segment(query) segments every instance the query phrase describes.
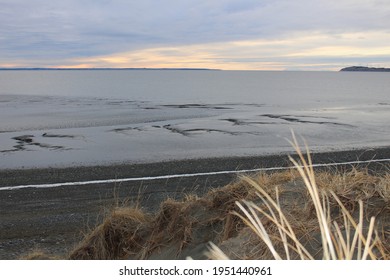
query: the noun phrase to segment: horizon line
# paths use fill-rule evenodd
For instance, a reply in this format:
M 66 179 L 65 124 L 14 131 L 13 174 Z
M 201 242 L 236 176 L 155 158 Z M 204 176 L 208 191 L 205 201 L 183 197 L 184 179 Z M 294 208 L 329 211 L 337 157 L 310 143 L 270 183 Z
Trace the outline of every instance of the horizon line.
M 154 68 L 154 67 L 104 67 L 0 67 L 0 70 L 192 70 L 213 71 L 222 71 L 222 69 L 206 68 L 199 68 L 187 67 L 189 68 L 183 67 L 178 68 L 158 67 Z
M 90 70 L 94 71 L 105 70 L 126 70 L 151 71 L 155 70 L 172 71 L 233 71 L 252 71 L 275 72 L 338 72 L 341 70 L 318 70 L 296 69 L 270 70 L 264 69 L 229 69 L 207 68 L 194 68 L 188 67 L 190 68 L 182 67 L 179 68 L 159 67 L 154 68 L 152 67 L 106 67 L 49 67 L 0 67 L 0 71 L 70 71 L 74 70 L 77 71 Z

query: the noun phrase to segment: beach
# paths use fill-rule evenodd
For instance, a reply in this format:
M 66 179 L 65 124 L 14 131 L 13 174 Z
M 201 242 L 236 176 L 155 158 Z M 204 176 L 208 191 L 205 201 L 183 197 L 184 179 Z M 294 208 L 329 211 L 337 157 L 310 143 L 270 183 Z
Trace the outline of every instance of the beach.
M 292 167 L 286 154 L 258 157 L 243 157 L 200 159 L 194 160 L 161 162 L 157 163 L 83 167 L 15 170 L 0 170 L 2 181 L 1 187 L 12 186 L 37 185 L 37 187 L 28 187 L 15 190 L 0 190 L 0 204 L 2 216 L 0 223 L 0 259 L 11 259 L 18 258 L 33 250 L 40 249 L 48 253 L 59 255 L 64 255 L 80 241 L 84 235 L 101 222 L 110 211 L 119 206 L 137 206 L 149 212 L 155 212 L 166 198 L 180 199 L 189 194 L 201 195 L 214 188 L 220 188 L 236 180 L 239 174 L 207 174 L 199 176 L 149 180 L 149 179 L 118 183 L 107 183 L 39 188 L 41 184 L 68 182 L 78 182 L 111 179 L 128 178 L 148 178 L 166 175 L 179 174 L 187 174 L 255 169 L 257 168 Z M 333 164 L 339 162 L 346 162 L 380 160 L 377 163 L 373 162 L 358 164 L 349 164 L 336 166 L 318 167 L 318 169 L 348 170 L 354 166 L 361 168 L 366 167 L 374 173 L 380 173 L 389 170 L 389 163 L 381 160 L 390 158 L 390 148 L 375 148 L 371 149 L 324 153 L 316 153 L 312 155 L 314 163 L 322 163 Z
M 310 72 L 236 71 L 122 70 L 4 71 L 0 73 L 2 84 L 0 91 L 0 206 L 0 259 L 15 259 L 30 251 L 40 249 L 62 257 L 118 206 L 136 206 L 151 212 L 157 211 L 166 198 L 182 199 L 191 194 L 202 195 L 215 188 L 223 188 L 245 173 L 282 171 L 292 165 L 287 156 L 295 152 L 289 141 L 293 132 L 303 138 L 313 154 L 313 163 L 331 164 L 315 169 L 330 168 L 338 169 L 368 166 L 374 173 L 387 169 L 390 156 L 388 139 L 390 106 L 388 99 L 389 78 L 385 73 Z
M 27 278 L 52 279 L 54 275 L 71 278 L 111 279 L 122 276 L 207 278 L 211 275 L 233 277 L 269 276 L 286 279 L 296 275 L 303 279 L 324 278 L 368 278 L 390 274 L 390 267 L 382 261 L 390 260 L 390 32 L 390 1 L 355 1 L 281 1 L 226 0 L 218 1 L 17 1 L 5 0 L 0 2 L 0 265 L 6 278 Z M 331 262 L 327 260 L 380 260 L 376 262 Z M 285 262 L 281 260 L 302 260 L 298 262 Z M 43 263 L 30 260 L 49 260 Z

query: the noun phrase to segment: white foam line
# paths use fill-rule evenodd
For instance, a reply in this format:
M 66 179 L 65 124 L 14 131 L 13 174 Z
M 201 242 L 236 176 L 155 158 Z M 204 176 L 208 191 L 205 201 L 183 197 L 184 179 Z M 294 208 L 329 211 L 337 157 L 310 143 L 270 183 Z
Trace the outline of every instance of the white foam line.
M 117 179 L 93 180 L 91 181 L 69 182 L 48 184 L 30 185 L 9 186 L 5 187 L 0 187 L 0 191 L 11 190 L 15 190 L 27 188 L 51 188 L 67 186 L 74 186 L 87 185 L 100 184 L 117 183 L 135 181 L 147 181 L 178 178 L 193 177 L 216 175 L 233 174 L 248 173 L 264 171 L 277 171 L 282 170 L 295 169 L 295 166 L 288 167 L 280 167 L 258 168 L 254 169 L 232 170 L 225 171 L 207 172 L 199 173 L 181 174 L 163 175 L 161 176 L 147 177 L 125 178 Z M 373 160 L 358 161 L 354 161 L 335 163 L 331 163 L 313 164 L 312 167 L 317 167 L 338 166 L 343 165 L 364 164 L 369 163 L 390 162 L 390 159 L 371 159 Z

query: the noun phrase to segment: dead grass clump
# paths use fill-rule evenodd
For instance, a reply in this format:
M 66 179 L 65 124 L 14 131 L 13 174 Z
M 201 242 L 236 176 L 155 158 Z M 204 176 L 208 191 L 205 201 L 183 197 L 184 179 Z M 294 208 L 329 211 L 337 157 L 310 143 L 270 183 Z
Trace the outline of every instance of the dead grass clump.
M 238 209 L 234 202 L 241 199 L 250 198 L 254 193 L 251 187 L 241 181 L 222 188 L 211 191 L 202 198 L 192 195 L 186 195 L 183 200 L 179 201 L 170 198 L 161 203 L 160 208 L 157 212 L 150 216 L 145 215 L 142 211 L 136 209 L 124 208 L 115 209 L 104 221 L 101 225 L 94 229 L 70 255 L 70 259 L 121 259 L 125 258 L 138 259 L 159 258 L 163 256 L 167 258 L 185 258 L 184 254 L 194 248 L 205 247 L 209 241 L 220 242 L 235 236 L 245 225 L 232 211 Z
M 336 177 L 334 173 L 329 173 L 323 172 L 315 174 L 319 189 L 320 188 L 327 191 L 331 191 L 337 193 L 340 197 L 344 197 L 349 200 L 354 200 L 356 201 L 369 199 L 377 194 L 376 186 L 377 186 L 381 177 L 370 175 L 367 169 L 357 169 L 355 168 L 348 172 L 342 173 L 338 173 Z
M 172 199 L 168 199 L 161 204 L 160 209 L 153 222 L 153 229 L 147 243 L 147 249 L 144 254 L 143 258 L 160 247 L 173 242 L 179 244 L 179 248 L 178 252 L 187 244 L 191 241 L 191 234 L 194 221 L 189 218 L 190 209 L 196 200 L 195 197 L 187 197 L 187 200 L 180 202 Z
M 131 208 L 119 208 L 112 211 L 112 213 L 103 221 L 104 222 L 92 231 L 83 241 L 70 255 L 70 259 L 99 259 L 103 260 L 112 259 L 123 259 L 138 253 L 143 247 L 150 230 L 149 226 L 150 218 L 149 216 L 139 209 Z
M 390 202 L 390 173 L 388 173 L 384 175 L 386 176 L 381 177 L 379 181 L 376 185 L 376 191 L 386 202 Z
M 265 190 L 269 191 L 273 189 L 274 186 L 279 186 L 291 182 L 300 177 L 298 171 L 294 169 L 290 169 L 288 170 L 269 173 L 262 172 L 252 177 L 259 185 L 264 186 Z
M 349 213 L 356 219 L 359 215 L 359 201 L 363 202 L 364 207 L 363 211 L 367 221 L 372 216 L 376 217 L 376 222 L 378 226 L 385 222 L 387 218 L 390 214 L 390 207 L 389 203 L 390 197 L 390 174 L 388 173 L 381 176 L 376 176 L 369 173 L 367 169 L 359 169 L 355 168 L 350 171 L 342 173 L 331 174 L 327 172 L 320 172 L 315 174 L 318 188 L 328 196 L 332 196 L 332 193 L 336 194 L 338 199 Z M 333 208 L 332 215 L 336 211 L 340 210 L 337 200 L 330 200 L 330 207 Z
M 58 260 L 61 258 L 58 256 L 49 254 L 39 249 L 37 249 L 32 251 L 27 254 L 20 257 L 19 260 Z
M 233 213 L 238 210 L 238 208 L 235 201 L 240 201 L 246 199 L 255 199 L 255 193 L 253 188 L 244 180 L 243 181 L 241 177 L 238 181 L 220 189 L 217 189 L 210 191 L 209 196 L 212 204 L 211 209 L 217 213 L 215 224 L 219 221 L 221 228 L 218 238 L 217 237 L 215 241 L 219 243 L 224 242 L 230 239 L 234 238 L 246 227 L 244 222 L 236 215 Z
M 235 201 L 243 199 L 248 197 L 254 194 L 253 190 L 244 182 L 240 181 L 228 185 L 222 188 L 215 189 L 206 194 L 206 198 L 207 196 L 211 202 L 211 207 L 222 212 L 227 212 L 235 208 Z
M 237 184 L 232 184 L 217 190 L 213 190 L 201 198 L 194 196 L 188 196 L 182 201 L 178 201 L 171 199 L 164 201 L 160 207 L 160 211 L 156 214 L 152 226 L 153 230 L 150 236 L 143 254 L 141 258 L 147 258 L 152 255 L 155 256 L 172 246 L 176 248 L 175 257 L 183 258 L 182 253 L 187 251 L 191 248 L 195 248 L 207 243 L 211 240 L 215 242 L 219 242 L 237 234 L 243 224 L 231 211 L 236 208 L 235 201 L 248 196 L 248 187 Z

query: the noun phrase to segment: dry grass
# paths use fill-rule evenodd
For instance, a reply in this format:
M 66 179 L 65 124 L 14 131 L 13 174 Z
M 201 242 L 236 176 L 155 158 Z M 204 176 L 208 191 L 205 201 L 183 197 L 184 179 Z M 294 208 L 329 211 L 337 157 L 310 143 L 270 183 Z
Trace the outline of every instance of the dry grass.
M 47 253 L 39 249 L 35 249 L 30 252 L 20 257 L 19 260 L 59 260 L 60 258 L 60 257 L 53 255 Z
M 275 195 L 271 196 L 268 189 L 263 187 L 260 182 L 248 177 L 243 179 L 256 190 L 260 202 L 245 200 L 236 203 L 240 209 L 236 214 L 250 227 L 260 240 L 258 244 L 258 258 L 275 259 L 302 259 L 306 260 L 315 259 L 337 260 L 342 259 L 389 259 L 389 222 L 388 218 L 390 213 L 389 200 L 389 175 L 387 174 L 383 177 L 369 175 L 367 172 L 354 170 L 337 176 L 326 173 L 315 174 L 311 161 L 310 153 L 307 149 L 307 158 L 303 155 L 294 136 L 293 144 L 299 156 L 300 162 L 290 158 L 297 170 L 306 188 L 307 199 L 301 201 L 301 207 L 290 207 L 289 211 L 285 211 L 280 199 L 279 187 L 275 187 Z M 228 257 L 212 245 L 209 256 L 224 259 Z
M 138 208 L 117 208 L 100 225 L 89 234 L 85 238 L 70 254 L 70 259 L 119 259 L 128 257 L 135 254 L 142 249 L 146 240 L 148 233 L 150 230 L 150 217 Z
M 117 208 L 70 253 L 70 259 L 184 259 L 189 256 L 195 259 L 209 258 L 252 259 L 390 259 L 390 174 L 371 175 L 367 170 L 355 168 L 347 172 L 339 172 L 334 170 L 314 172 L 311 163 L 310 152 L 304 157 L 294 137 L 294 144 L 299 156 L 299 162 L 291 159 L 296 168 L 287 171 L 272 173 L 260 173 L 253 176 L 244 176 L 224 187 L 212 190 L 203 197 L 188 195 L 181 201 L 169 199 L 162 203 L 156 213 L 146 214 L 138 208 Z
M 168 199 L 161 204 L 159 211 L 151 215 L 147 215 L 137 208 L 117 208 L 96 228 L 90 233 L 84 239 L 70 254 L 70 259 L 118 259 L 185 258 L 193 248 L 201 246 L 205 249 L 209 241 L 219 243 L 237 235 L 245 225 L 233 212 L 238 209 L 235 203 L 238 200 L 255 198 L 255 192 L 243 181 L 239 181 L 219 189 L 212 190 L 203 197 L 188 195 L 181 201 Z
M 104 222 L 89 234 L 81 244 L 71 254 L 71 259 L 182 259 L 187 257 L 202 258 L 209 241 L 217 245 L 226 253 L 225 257 L 236 259 L 348 259 L 356 258 L 389 259 L 390 244 L 390 209 L 388 191 L 388 174 L 381 176 L 370 175 L 365 171 L 356 169 L 346 173 L 334 174 L 327 172 L 317 172 L 315 177 L 305 179 L 295 170 L 268 174 L 264 173 L 251 177 L 247 176 L 222 188 L 211 190 L 205 197 L 188 196 L 180 201 L 169 199 L 162 203 L 158 212 L 152 215 L 146 215 L 140 210 L 129 208 L 116 209 Z M 315 184 L 316 188 L 308 189 L 304 183 Z M 196 250 L 200 245 L 204 249 L 200 251 Z

